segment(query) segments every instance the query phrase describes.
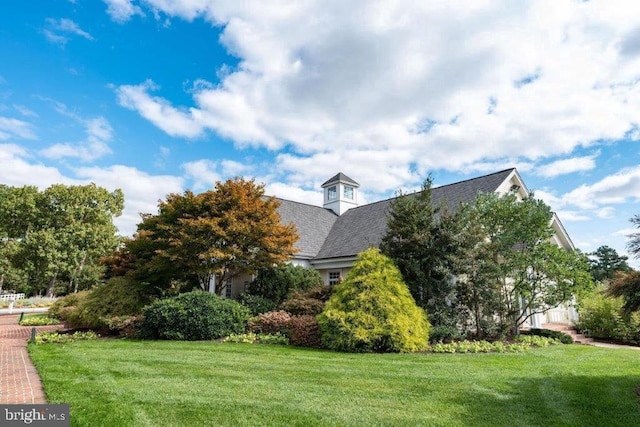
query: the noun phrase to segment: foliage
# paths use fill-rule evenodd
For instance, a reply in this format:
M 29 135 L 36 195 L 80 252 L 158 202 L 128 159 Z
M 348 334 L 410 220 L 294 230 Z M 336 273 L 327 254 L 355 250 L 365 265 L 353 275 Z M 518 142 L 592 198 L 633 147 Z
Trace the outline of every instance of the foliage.
M 286 333 L 291 319 L 290 313 L 283 311 L 272 311 L 250 318 L 247 325 L 248 330 L 255 333 L 268 334 Z
M 527 331 L 523 331 L 522 334 L 527 335 L 533 336 L 537 336 L 549 338 L 557 340 L 563 344 L 571 344 L 574 342 L 572 336 L 563 332 L 548 329 L 536 328 L 532 328 Z
M 54 325 L 60 323 L 58 319 L 53 318 L 46 315 L 39 315 L 35 316 L 26 316 L 18 323 L 22 326 L 37 326 Z
M 549 241 L 554 233 L 552 222 L 553 214 L 548 206 L 531 195 L 520 201 L 515 194 L 499 195 L 493 193 L 480 195 L 473 207 L 474 213 L 482 225 L 486 238 L 484 242 L 485 252 L 493 264 L 489 270 L 498 286 L 495 290 L 500 299 L 498 315 L 503 325 L 511 325 L 512 330 L 517 333 L 520 326 L 536 313 L 541 313 L 571 299 L 579 290 L 591 288 L 592 284 L 586 257 L 578 252 L 564 249 Z
M 88 328 L 103 331 L 109 330 L 108 319 L 117 316 L 127 316 L 141 313 L 143 307 L 152 300 L 144 293 L 144 288 L 126 278 L 114 277 L 107 282 L 90 290 L 67 295 L 56 302 L 49 310 L 50 314 L 64 321 L 71 328 Z
M 611 280 L 620 272 L 629 272 L 631 269 L 627 262 L 628 258 L 627 256 L 620 256 L 615 249 L 605 245 L 599 247 L 593 252 L 589 254 L 590 271 L 594 281 L 600 282 L 606 280 Z
M 530 346 L 541 347 L 546 347 L 557 344 L 562 344 L 563 342 L 555 338 L 545 336 L 535 335 L 524 335 L 522 334 L 515 337 L 513 341 L 526 344 Z M 569 344 L 572 342 L 567 342 L 565 344 Z
M 318 321 L 314 315 L 292 315 L 287 330 L 287 336 L 289 337 L 291 345 L 303 347 L 322 348 L 322 338 L 320 333 Z
M 323 343 L 328 348 L 341 351 L 360 352 L 408 352 L 426 349 L 429 332 L 429 325 L 424 310 L 417 306 L 402 279 L 400 272 L 391 259 L 381 254 L 379 250 L 372 248 L 360 254 L 358 259 L 344 281 L 336 285 L 335 293 L 326 304 L 324 310 L 318 317 Z
M 139 335 L 139 331 L 143 322 L 143 316 L 139 314 L 138 315 L 120 316 L 115 316 L 105 319 L 106 325 L 110 334 L 125 338 L 137 338 Z
M 630 235 L 630 239 L 627 244 L 627 248 L 632 255 L 636 258 L 640 258 L 640 231 L 636 231 Z M 636 214 L 629 220 L 636 228 L 640 228 L 640 214 Z
M 502 341 L 490 342 L 484 340 L 480 341 L 471 341 L 466 340 L 462 341 L 457 341 L 449 343 L 437 343 L 430 346 L 428 351 L 435 353 L 489 353 L 493 352 L 502 353 L 513 353 L 522 352 L 530 348 L 530 344 L 525 342 L 513 343 L 503 343 Z
M 98 283 L 102 272 L 98 265 L 99 258 L 109 253 L 118 245 L 117 230 L 113 223 L 113 218 L 121 214 L 124 204 L 122 190 L 111 192 L 94 184 L 74 186 L 56 184 L 40 192 L 34 187 L 9 187 L 0 184 L 0 253 L 10 253 L 10 267 L 6 261 L 0 264 L 0 288 L 5 276 L 9 276 L 12 270 L 21 272 L 22 277 L 28 277 L 21 290 L 29 293 L 40 294 L 46 291 L 47 296 L 52 296 L 56 291 L 69 292 L 88 287 Z
M 208 340 L 222 338 L 231 334 L 244 332 L 249 316 L 248 309 L 235 301 L 221 298 L 208 292 L 196 291 L 182 294 L 175 297 L 159 300 L 144 308 L 143 313 L 144 317 L 140 331 L 142 337 L 153 339 L 186 340 Z
M 459 215 L 451 213 L 433 203 L 431 191 L 432 180 L 430 176 L 423 184 L 422 191 L 408 195 L 401 193 L 392 201 L 388 219 L 387 232 L 383 238 L 380 247 L 381 251 L 395 262 L 405 282 L 417 304 L 428 312 L 430 322 L 437 326 L 451 326 L 457 323 L 455 307 L 451 302 L 455 299 L 454 284 L 454 264 L 459 256 L 460 247 L 456 240 L 460 223 Z
M 225 338 L 224 338 L 223 342 L 236 343 L 248 343 L 284 345 L 289 345 L 289 339 L 285 336 L 281 334 L 256 334 L 252 332 L 247 333 L 239 334 L 232 334 Z
M 238 299 L 241 304 L 248 308 L 252 316 L 256 316 L 260 314 L 275 310 L 277 306 L 273 301 L 264 297 L 257 295 L 252 295 L 247 293 L 243 293 Z
M 631 271 L 625 273 L 619 272 L 611 282 L 607 290 L 607 295 L 614 297 L 622 297 L 624 301 L 623 309 L 626 315 L 630 315 L 632 313 L 640 310 L 640 272 L 636 271 Z
M 291 292 L 289 297 L 280 305 L 280 308 L 292 314 L 301 315 L 317 315 L 322 312 L 325 304 L 329 299 L 336 288 L 331 286 L 320 285 L 304 290 L 295 290 Z
M 458 341 L 463 339 L 463 334 L 461 334 L 457 327 L 453 326 L 432 326 L 430 330 L 429 338 L 429 342 L 433 344 L 433 343 L 442 342 L 446 343 L 454 341 Z
M 315 317 L 310 315 L 293 315 L 284 311 L 275 311 L 273 312 L 264 313 L 249 320 L 247 329 L 252 333 L 263 334 L 279 334 L 287 337 L 291 345 L 307 347 L 321 347 L 322 343 L 317 321 Z
M 627 314 L 624 309 L 624 299 L 621 297 L 614 297 L 608 296 L 605 290 L 601 289 L 588 297 L 583 297 L 580 302 L 580 318 L 575 327 L 588 336 L 599 339 L 612 340 L 627 343 L 636 344 L 640 344 L 640 313 Z
M 159 203 L 158 215 L 144 215 L 133 241 L 129 242 L 125 251 L 112 257 L 110 271 L 133 275 L 139 280 L 150 283 L 152 287 L 164 290 L 176 285 L 190 287 L 197 286 L 206 291 L 212 279 L 216 278 L 216 294 L 221 295 L 232 278 L 241 273 L 251 272 L 288 261 L 295 251 L 293 245 L 298 237 L 293 225 L 282 225 L 277 211 L 278 203 L 275 198 L 264 196 L 264 186 L 239 178 L 218 182 L 214 190 L 198 194 L 187 191 L 183 194 L 169 194 L 166 200 Z
M 76 341 L 94 340 L 100 337 L 99 335 L 92 331 L 77 331 L 71 334 L 67 334 L 56 332 L 42 332 L 37 334 L 35 338 L 35 344 L 56 343 L 68 343 Z
M 270 266 L 259 270 L 256 279 L 250 283 L 248 293 L 254 295 L 261 296 L 279 304 L 287 298 L 291 292 L 302 291 L 315 287 L 323 285 L 322 279 L 320 275 L 315 269 L 289 264 L 274 267 Z

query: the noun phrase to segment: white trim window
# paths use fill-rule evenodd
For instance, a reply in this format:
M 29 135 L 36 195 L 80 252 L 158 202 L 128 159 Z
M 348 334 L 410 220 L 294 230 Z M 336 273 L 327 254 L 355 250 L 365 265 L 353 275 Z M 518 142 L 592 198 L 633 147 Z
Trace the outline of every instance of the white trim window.
M 345 200 L 346 199 L 353 200 L 354 198 L 354 188 L 349 186 L 344 186 L 344 191 L 343 191 Z
M 334 286 L 341 282 L 341 272 L 339 271 L 331 271 L 328 273 L 329 285 L 330 286 Z
M 225 298 L 230 299 L 232 298 L 232 280 L 228 280 L 226 284 L 225 291 Z
M 334 186 L 329 187 L 327 190 L 327 199 L 331 201 L 332 200 L 337 200 L 338 197 L 337 186 L 334 185 Z

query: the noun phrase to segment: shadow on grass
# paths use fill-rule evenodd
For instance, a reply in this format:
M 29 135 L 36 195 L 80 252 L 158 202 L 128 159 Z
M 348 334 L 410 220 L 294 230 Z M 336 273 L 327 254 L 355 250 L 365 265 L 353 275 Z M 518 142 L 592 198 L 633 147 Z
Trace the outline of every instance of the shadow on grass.
M 640 426 L 640 403 L 637 391 L 640 384 L 640 376 L 576 376 L 545 377 L 512 381 L 498 389 L 474 385 L 458 395 L 451 403 L 463 408 L 460 419 L 456 422 L 471 425 L 488 425 L 553 426 L 567 425 L 574 426 Z M 447 424 L 445 419 L 443 425 Z

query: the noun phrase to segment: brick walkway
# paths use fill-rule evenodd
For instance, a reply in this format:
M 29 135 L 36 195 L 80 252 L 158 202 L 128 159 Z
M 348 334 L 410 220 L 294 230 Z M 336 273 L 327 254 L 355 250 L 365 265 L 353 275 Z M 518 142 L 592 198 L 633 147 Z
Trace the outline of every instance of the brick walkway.
M 38 374 L 30 359 L 26 347 L 31 334 L 32 327 L 18 325 L 19 315 L 1 315 L 0 320 L 0 404 L 41 403 L 46 403 L 46 401 Z M 51 331 L 61 329 L 63 325 L 37 326 L 36 331 Z

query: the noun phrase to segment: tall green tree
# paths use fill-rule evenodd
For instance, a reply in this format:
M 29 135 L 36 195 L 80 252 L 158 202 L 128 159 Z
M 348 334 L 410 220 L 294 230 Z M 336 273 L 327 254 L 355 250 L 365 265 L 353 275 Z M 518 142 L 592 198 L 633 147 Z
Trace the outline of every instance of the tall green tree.
M 217 183 L 214 190 L 198 194 L 188 191 L 183 194 L 171 194 L 159 206 L 158 215 L 145 215 L 133 241 L 127 243 L 128 252 L 120 261 L 127 265 L 131 275 L 160 287 L 167 286 L 176 281 L 194 285 L 206 290 L 212 278 L 217 279 L 216 294 L 222 294 L 231 279 L 240 274 L 278 265 L 290 259 L 295 252 L 294 244 L 298 237 L 295 227 L 291 224 L 283 225 L 277 211 L 278 203 L 276 198 L 264 196 L 264 185 L 257 185 L 254 181 L 236 178 Z
M 408 195 L 399 193 L 392 203 L 388 218 L 388 228 L 380 246 L 381 251 L 395 262 L 417 304 L 427 310 L 431 324 L 435 326 L 455 325 L 457 322 L 455 296 L 455 265 L 460 249 L 458 238 L 460 223 L 458 214 L 449 212 L 442 208 L 433 204 L 431 191 L 432 181 L 430 176 L 425 181 L 420 192 Z
M 597 281 L 610 280 L 614 278 L 618 272 L 629 272 L 631 269 L 627 262 L 628 257 L 619 255 L 616 250 L 608 246 L 605 245 L 601 246 L 595 251 L 589 254 L 590 270 L 594 280 Z
M 491 255 L 495 268 L 495 279 L 500 293 L 501 303 L 500 317 L 505 325 L 511 325 L 511 330 L 517 333 L 520 326 L 535 314 L 544 312 L 562 303 L 568 302 L 578 291 L 593 286 L 586 257 L 578 252 L 561 248 L 550 241 L 554 231 L 552 227 L 553 214 L 548 206 L 532 195 L 520 201 L 515 194 L 499 195 L 493 193 L 480 195 L 474 207 L 486 235 L 486 250 Z
M 94 184 L 71 186 L 56 184 L 40 192 L 34 187 L 0 187 L 0 230 L 7 241 L 12 240 L 16 245 L 11 262 L 12 266 L 21 270 L 29 277 L 29 291 L 37 293 L 45 291 L 47 295 L 53 295 L 57 283 L 61 281 L 65 283 L 63 290 L 67 292 L 77 290 L 78 280 L 82 278 L 94 284 L 100 279 L 99 271 L 94 268 L 99 258 L 111 252 L 119 242 L 113 222 L 113 218 L 121 214 L 124 202 L 122 190 L 111 192 Z M 92 272 L 91 277 L 87 277 L 87 272 Z

